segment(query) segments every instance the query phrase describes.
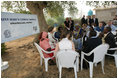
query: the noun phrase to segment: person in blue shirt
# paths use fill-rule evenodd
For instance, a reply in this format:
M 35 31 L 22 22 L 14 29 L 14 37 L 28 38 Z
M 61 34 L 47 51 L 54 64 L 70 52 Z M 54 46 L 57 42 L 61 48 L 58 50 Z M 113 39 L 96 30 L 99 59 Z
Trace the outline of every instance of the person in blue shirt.
M 97 26 L 94 30 L 99 32 L 103 32 L 104 31 L 104 27 L 102 22 L 99 22 L 99 26 Z
M 54 27 L 57 27 L 59 25 L 56 23 L 54 23 Z
M 112 20 L 109 20 L 109 21 L 105 27 L 106 28 L 107 27 L 111 27 L 111 31 L 116 31 L 117 29 L 117 27 L 112 24 Z
M 60 40 L 60 36 L 63 28 L 64 27 L 60 26 L 58 27 L 58 31 L 54 33 L 54 37 L 59 40 Z

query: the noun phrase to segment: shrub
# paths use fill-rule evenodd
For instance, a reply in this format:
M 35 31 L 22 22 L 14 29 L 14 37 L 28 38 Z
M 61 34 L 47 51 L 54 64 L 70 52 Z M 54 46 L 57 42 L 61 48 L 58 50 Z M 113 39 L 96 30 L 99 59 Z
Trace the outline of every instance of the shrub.
M 48 18 L 47 23 L 49 26 L 53 26 L 55 22 L 53 19 L 49 19 Z
M 5 43 L 2 43 L 1 46 L 1 54 L 5 53 L 6 47 Z

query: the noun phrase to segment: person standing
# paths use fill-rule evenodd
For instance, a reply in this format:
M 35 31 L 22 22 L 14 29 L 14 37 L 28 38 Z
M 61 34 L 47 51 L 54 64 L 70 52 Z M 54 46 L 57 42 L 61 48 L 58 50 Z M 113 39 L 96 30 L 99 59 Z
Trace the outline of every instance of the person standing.
M 74 20 L 71 19 L 71 16 L 69 20 L 70 31 L 72 31 L 73 33 L 74 27 Z
M 64 21 L 64 25 L 69 31 L 70 29 L 69 21 L 70 23 L 69 18 L 66 18 L 66 21 Z
M 98 18 L 95 17 L 95 15 L 92 15 L 92 20 L 91 18 L 92 23 L 95 23 L 97 27 L 98 25 Z
M 91 16 L 87 16 L 86 23 L 87 25 L 91 26 L 92 23 Z
M 85 24 L 86 23 L 85 16 L 84 14 L 81 20 L 81 25 Z

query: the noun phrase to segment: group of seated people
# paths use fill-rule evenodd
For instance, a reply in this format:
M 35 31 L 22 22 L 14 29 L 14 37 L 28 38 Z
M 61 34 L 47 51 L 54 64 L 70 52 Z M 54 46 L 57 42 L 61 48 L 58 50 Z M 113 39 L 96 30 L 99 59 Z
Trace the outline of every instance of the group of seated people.
M 106 26 L 103 22 L 99 22 L 99 26 L 94 26 L 94 24 L 91 25 L 93 26 L 89 26 L 86 24 L 81 25 L 83 26 L 78 25 L 78 24 L 74 26 L 74 30 L 72 31 L 68 30 L 67 28 L 63 27 L 62 26 L 58 27 L 58 31 L 57 32 L 55 27 L 50 27 L 48 28 L 48 32 L 41 32 L 39 36 L 39 44 L 44 50 L 49 51 L 54 51 L 54 53 L 48 54 L 47 54 L 44 52 L 43 51 L 44 57 L 50 57 L 54 56 L 56 57 L 58 51 L 60 50 L 67 49 L 71 49 L 78 52 L 81 56 L 81 51 L 86 52 L 84 53 L 89 53 L 91 51 L 99 45 L 103 43 L 105 43 L 109 44 L 110 48 L 118 47 L 117 46 L 116 44 L 117 40 L 116 42 L 117 35 L 113 35 L 112 32 L 113 31 L 115 31 L 116 33 L 117 30 L 115 26 L 113 26 L 111 21 L 110 20 Z M 89 61 L 93 61 L 94 56 L 94 52 L 93 54 L 89 56 L 85 56 L 85 58 Z M 55 59 L 53 59 L 49 61 L 50 66 L 51 64 L 55 64 Z M 108 51 L 109 54 L 114 54 L 115 51 L 110 51 L 112 50 Z M 82 65 L 86 68 L 87 66 L 87 64 Z
M 74 35 L 73 36 L 74 36 L 74 41 L 76 45 L 75 45 L 75 47 L 77 50 L 81 50 L 82 47 L 82 41 L 84 42 L 84 41 L 86 41 L 86 39 L 88 39 L 89 38 L 89 34 L 91 30 L 93 30 L 96 31 L 97 34 L 96 37 L 98 37 L 98 36 L 100 37 L 104 35 L 104 31 L 106 27 L 110 27 L 111 28 L 111 31 L 113 34 L 114 32 L 117 33 L 117 27 L 112 24 L 112 21 L 110 20 L 108 23 L 108 24 L 105 24 L 104 22 L 101 21 L 101 22 L 99 22 L 99 26 L 95 26 L 95 24 L 94 23 L 92 23 L 92 26 L 89 26 L 90 25 L 84 24 L 82 25 L 82 27 L 80 25 L 75 25 L 75 30 L 73 32 Z M 117 35 L 116 34 L 114 35 L 116 37 Z M 81 40 L 83 40 L 81 41 Z

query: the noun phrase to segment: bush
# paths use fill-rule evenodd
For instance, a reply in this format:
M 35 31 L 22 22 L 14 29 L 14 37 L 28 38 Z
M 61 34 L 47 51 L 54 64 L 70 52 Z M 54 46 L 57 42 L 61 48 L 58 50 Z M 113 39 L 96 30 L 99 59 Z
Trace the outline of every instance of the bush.
M 47 23 L 49 26 L 53 26 L 55 22 L 53 19 L 49 19 L 48 18 Z
M 2 43 L 1 46 L 1 54 L 5 53 L 6 47 L 5 43 Z
M 58 26 L 59 25 L 60 27 L 60 25 L 64 25 L 64 21 L 65 21 L 63 16 L 56 18 Z

